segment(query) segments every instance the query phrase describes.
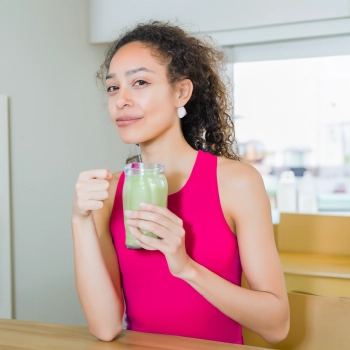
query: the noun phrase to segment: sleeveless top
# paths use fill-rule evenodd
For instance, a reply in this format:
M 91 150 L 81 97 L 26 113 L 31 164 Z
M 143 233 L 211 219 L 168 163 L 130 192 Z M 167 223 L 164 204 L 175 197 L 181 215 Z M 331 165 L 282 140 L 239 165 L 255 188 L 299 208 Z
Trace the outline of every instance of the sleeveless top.
M 137 250 L 130 250 L 125 247 L 125 234 L 122 193 L 125 176 L 124 171 L 120 176 L 110 220 L 110 230 L 118 258 L 120 269 L 122 289 L 124 295 L 127 330 L 172 335 L 232 343 L 243 344 L 242 329 L 241 325 L 222 313 L 190 285 L 186 282 L 171 275 L 164 254 L 159 251 Z M 168 209 L 183 220 L 183 226 L 185 230 L 185 244 L 188 255 L 195 261 L 233 284 L 241 286 L 241 275 L 242 271 L 237 240 L 226 221 L 221 207 L 218 189 L 217 174 L 217 156 L 199 150 L 191 175 L 181 190 L 168 196 Z

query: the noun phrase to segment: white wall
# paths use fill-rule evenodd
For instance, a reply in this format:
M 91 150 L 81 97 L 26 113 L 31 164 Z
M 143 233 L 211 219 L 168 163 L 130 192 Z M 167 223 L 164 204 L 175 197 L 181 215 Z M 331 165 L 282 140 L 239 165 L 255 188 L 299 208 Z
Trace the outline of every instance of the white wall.
M 123 28 L 134 24 L 139 21 L 152 19 L 157 20 L 168 20 L 173 21 L 177 20 L 188 29 L 196 31 L 208 32 L 220 45 L 229 45 L 259 42 L 278 38 L 283 40 L 283 35 L 288 39 L 309 36 L 323 35 L 328 31 L 339 35 L 344 31 L 349 32 L 350 14 L 350 0 L 218 0 L 214 1 L 210 0 L 150 0 L 146 1 L 142 0 L 125 1 L 121 0 L 89 0 L 90 18 L 90 41 L 94 43 L 109 42 L 115 39 L 119 31 Z M 311 24 L 305 28 L 305 23 Z
M 106 45 L 92 45 L 88 43 L 88 6 L 86 0 L 1 0 L 0 5 L 0 94 L 8 94 L 10 101 L 10 163 L 13 240 L 15 317 L 19 319 L 84 325 L 85 321 L 76 294 L 73 267 L 73 250 L 70 219 L 74 185 L 81 170 L 103 167 L 115 172 L 122 169 L 129 147 L 122 143 L 109 118 L 102 93 L 96 87 L 94 75 L 103 59 Z
M 349 34 L 343 35 L 294 40 L 254 44 L 250 45 L 241 45 L 223 48 L 229 58 L 230 62 L 238 62 L 259 61 L 274 60 L 291 59 L 313 57 L 331 56 L 350 55 L 350 36 Z

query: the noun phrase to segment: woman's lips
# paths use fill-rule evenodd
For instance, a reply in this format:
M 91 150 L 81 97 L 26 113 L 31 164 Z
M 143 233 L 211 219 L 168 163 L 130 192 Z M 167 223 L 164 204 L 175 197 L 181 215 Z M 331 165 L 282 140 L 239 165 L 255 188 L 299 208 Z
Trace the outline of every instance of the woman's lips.
M 116 122 L 118 126 L 127 126 L 135 123 L 141 119 L 143 118 L 133 118 L 135 119 L 123 120 L 117 120 Z

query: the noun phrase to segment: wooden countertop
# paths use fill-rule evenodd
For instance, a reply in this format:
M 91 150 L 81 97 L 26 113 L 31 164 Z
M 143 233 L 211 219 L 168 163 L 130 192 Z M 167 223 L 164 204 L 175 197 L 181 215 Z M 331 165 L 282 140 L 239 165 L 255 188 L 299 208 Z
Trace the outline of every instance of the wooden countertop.
M 222 349 L 252 350 L 265 349 L 260 347 L 255 347 L 202 340 L 198 339 L 156 334 L 136 332 L 123 330 L 119 336 L 114 340 L 110 342 L 99 341 L 95 337 L 91 335 L 87 327 L 63 325 L 15 320 L 0 319 L 0 349 L 23 350 L 48 350 L 53 349 L 57 350 L 61 349 L 78 350 L 111 350 L 115 349 L 142 350 L 149 350 L 153 349 L 162 350 L 173 350 L 177 349 L 190 350 L 215 350 Z

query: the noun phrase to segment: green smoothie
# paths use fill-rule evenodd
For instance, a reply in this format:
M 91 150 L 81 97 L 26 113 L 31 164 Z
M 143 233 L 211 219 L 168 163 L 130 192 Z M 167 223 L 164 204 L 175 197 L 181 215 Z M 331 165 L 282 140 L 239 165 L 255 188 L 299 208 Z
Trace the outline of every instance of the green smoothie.
M 163 164 L 153 163 L 133 163 L 131 164 L 127 164 L 124 169 L 125 175 L 125 179 L 123 189 L 123 202 L 124 210 L 141 210 L 140 205 L 141 202 L 152 203 L 163 207 L 167 207 L 168 186 L 166 178 L 161 172 L 165 171 Z M 130 249 L 143 249 L 136 242 L 136 238 L 130 234 L 129 227 L 126 223 L 127 218 L 124 215 L 124 223 L 126 231 L 126 247 Z M 158 237 L 150 232 L 140 229 L 143 234 L 156 238 Z

